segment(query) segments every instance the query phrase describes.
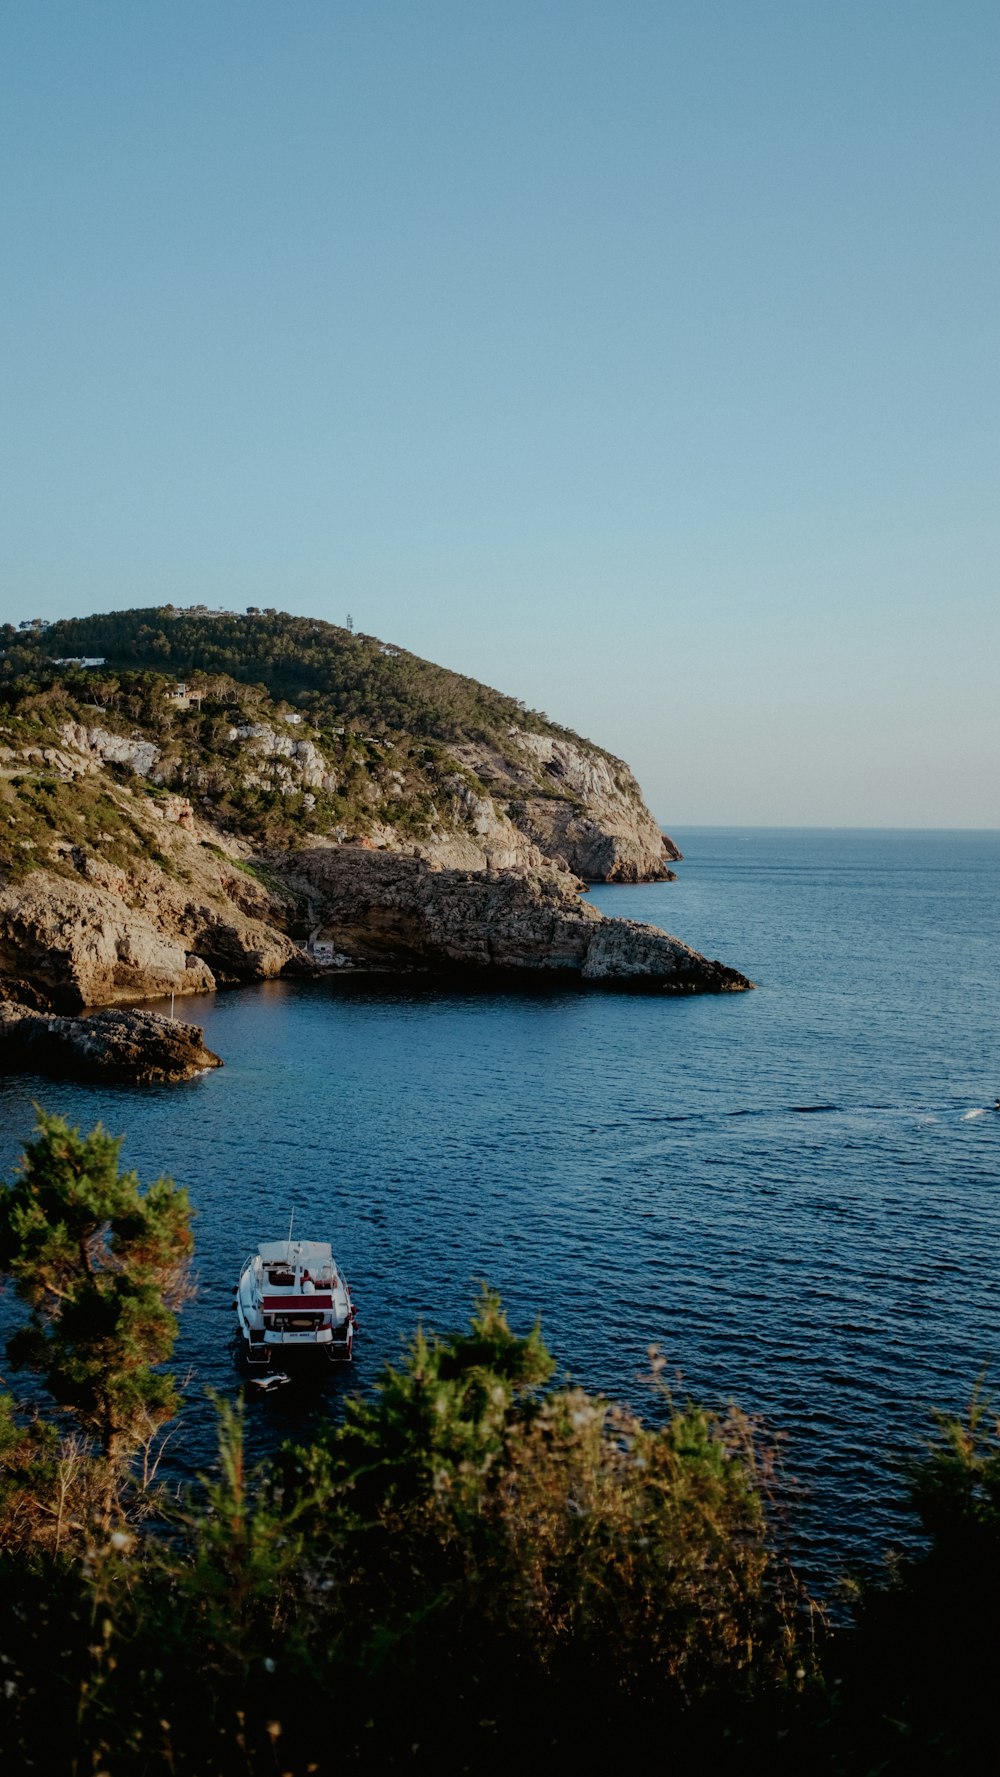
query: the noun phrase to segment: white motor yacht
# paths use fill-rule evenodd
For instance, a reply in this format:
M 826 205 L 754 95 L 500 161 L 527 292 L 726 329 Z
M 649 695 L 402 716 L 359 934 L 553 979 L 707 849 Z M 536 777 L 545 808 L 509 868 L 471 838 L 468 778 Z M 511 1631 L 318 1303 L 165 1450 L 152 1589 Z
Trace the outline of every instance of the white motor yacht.
M 234 1301 L 249 1363 L 255 1367 L 269 1365 L 276 1354 L 284 1362 L 298 1349 L 316 1348 L 333 1361 L 351 1361 L 356 1313 L 348 1285 L 333 1257 L 329 1243 L 290 1239 L 263 1243 L 243 1261 Z

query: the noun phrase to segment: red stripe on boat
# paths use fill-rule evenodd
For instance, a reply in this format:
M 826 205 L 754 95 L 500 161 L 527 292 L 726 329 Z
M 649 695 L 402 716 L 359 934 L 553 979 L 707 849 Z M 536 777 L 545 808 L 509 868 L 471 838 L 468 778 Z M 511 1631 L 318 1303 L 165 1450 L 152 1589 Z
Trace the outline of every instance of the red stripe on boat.
M 263 1296 L 263 1312 L 276 1312 L 333 1309 L 333 1298 L 330 1294 L 312 1293 L 314 1294 L 296 1295 Z

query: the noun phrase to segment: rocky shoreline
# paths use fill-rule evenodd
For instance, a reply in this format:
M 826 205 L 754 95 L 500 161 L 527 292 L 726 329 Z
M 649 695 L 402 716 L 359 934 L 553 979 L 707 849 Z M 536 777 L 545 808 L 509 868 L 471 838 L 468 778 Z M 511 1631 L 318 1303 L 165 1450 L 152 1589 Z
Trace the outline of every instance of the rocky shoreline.
M 314 977 L 338 969 L 458 976 L 484 984 L 507 977 L 664 994 L 744 992 L 754 984 L 654 926 L 604 916 L 584 896 L 587 882 L 669 881 L 679 850 L 660 830 L 625 763 L 487 690 L 411 660 L 405 672 L 423 676 L 420 695 L 384 678 L 386 653 L 371 645 L 363 694 L 379 713 L 370 730 L 313 700 L 296 709 L 228 676 L 200 677 L 197 687 L 156 677 L 102 680 L 99 704 L 56 681 L 44 694 L 12 694 L 0 741 L 0 1067 L 106 1080 L 175 1081 L 217 1064 L 196 1027 L 123 1008 L 281 977 Z M 323 630 L 324 672 L 354 646 Z M 287 620 L 303 662 L 318 644 L 312 629 Z M 252 642 L 255 630 L 238 624 L 236 641 Z
M 748 991 L 754 985 L 735 969 L 709 959 L 654 926 L 603 915 L 579 893 L 583 885 L 560 870 L 525 868 L 495 872 L 435 868 L 425 860 L 390 853 L 368 853 L 347 848 L 319 848 L 294 855 L 295 872 L 309 883 L 324 914 L 314 937 L 351 961 L 384 968 L 418 968 L 432 971 L 548 975 L 561 979 L 575 975 L 584 983 L 671 993 Z
M 169 1082 L 186 1080 L 221 1061 L 203 1045 L 201 1028 L 114 1003 L 198 992 L 285 975 L 314 976 L 340 971 L 457 975 L 482 982 L 517 977 L 612 990 L 667 994 L 745 992 L 754 984 L 737 970 L 702 955 L 657 927 L 601 914 L 582 894 L 580 881 L 556 869 L 465 870 L 442 867 L 421 857 L 328 845 L 284 857 L 285 904 L 271 891 L 272 925 L 258 917 L 258 899 L 246 914 L 230 902 L 228 913 L 187 902 L 188 929 L 163 931 L 154 892 L 132 893 L 137 906 L 89 881 L 76 890 L 63 879 L 32 875 L 14 906 L 0 896 L 0 1001 L 0 1068 L 94 1081 Z M 288 908 L 306 903 L 312 927 L 308 942 L 295 942 L 276 922 Z M 103 1002 L 108 1009 L 83 1017 L 69 1015 Z M 200 939 L 211 960 L 187 947 Z

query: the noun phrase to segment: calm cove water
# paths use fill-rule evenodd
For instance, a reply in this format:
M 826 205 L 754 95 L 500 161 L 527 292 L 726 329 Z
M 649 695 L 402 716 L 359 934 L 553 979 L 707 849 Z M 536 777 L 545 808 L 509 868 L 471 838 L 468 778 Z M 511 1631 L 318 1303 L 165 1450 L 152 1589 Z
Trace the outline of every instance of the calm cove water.
M 700 830 L 675 834 L 686 855 L 677 884 L 593 890 L 603 911 L 655 922 L 753 977 L 755 994 L 672 1000 L 569 990 L 492 992 L 368 981 L 268 985 L 189 1003 L 226 1068 L 182 1088 L 102 1090 L 20 1077 L 0 1084 L 0 1165 L 6 1177 L 31 1129 L 33 1098 L 87 1128 L 98 1120 L 126 1135 L 125 1156 L 145 1180 L 164 1170 L 186 1184 L 197 1207 L 199 1297 L 184 1313 L 179 1365 L 192 1371 L 184 1426 L 172 1445 L 175 1469 L 199 1468 L 211 1459 L 211 1419 L 204 1388 L 236 1389 L 230 1294 L 243 1255 L 259 1237 L 283 1237 L 292 1205 L 301 1235 L 328 1238 L 354 1286 L 363 1319 L 354 1368 L 250 1402 L 251 1440 L 258 1452 L 336 1408 L 346 1389 L 366 1387 L 419 1321 L 446 1330 L 465 1322 L 477 1278 L 499 1287 L 517 1328 L 538 1317 L 563 1370 L 590 1387 L 643 1403 L 647 1345 L 657 1342 L 689 1393 L 712 1402 L 732 1397 L 785 1435 L 785 1468 L 806 1491 L 794 1508 L 794 1545 L 807 1576 L 825 1581 L 855 1558 L 877 1554 L 904 1529 L 898 1462 L 924 1436 L 930 1406 L 959 1407 L 1000 1350 L 997 1268 L 1000 1198 L 1000 1006 L 996 977 L 1000 835 L 979 833 Z

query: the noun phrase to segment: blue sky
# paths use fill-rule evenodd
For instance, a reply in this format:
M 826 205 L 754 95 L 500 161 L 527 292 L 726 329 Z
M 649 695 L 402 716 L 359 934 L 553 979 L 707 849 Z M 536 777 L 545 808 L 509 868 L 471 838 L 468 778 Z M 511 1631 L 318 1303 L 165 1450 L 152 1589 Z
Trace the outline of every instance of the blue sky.
M 994 3 L 575 0 L 411 0 L 32 3 L 0 17 L 0 402 L 0 616 L 14 620 L 149 603 L 265 604 L 344 621 L 502 687 L 625 755 L 665 823 L 998 825 L 998 105 L 1000 13 Z

